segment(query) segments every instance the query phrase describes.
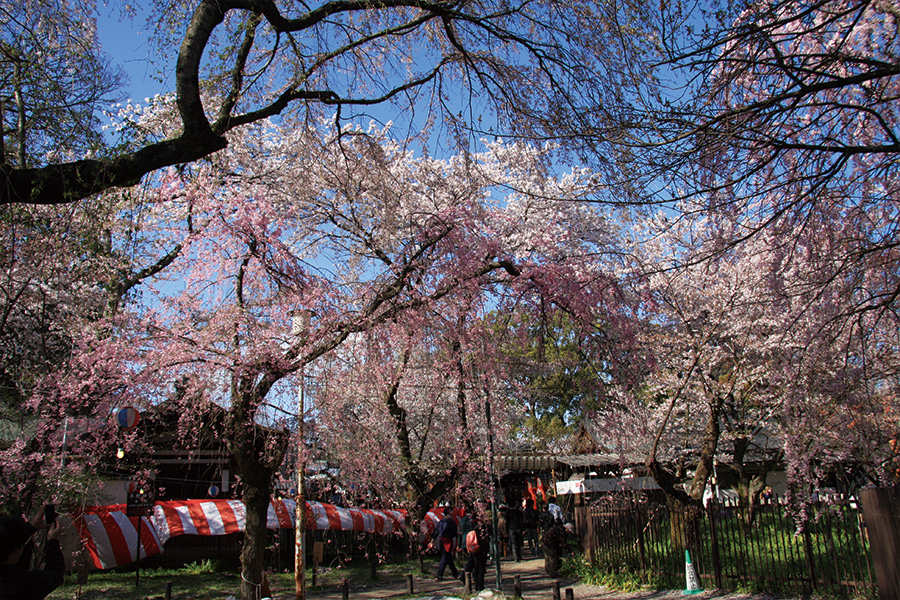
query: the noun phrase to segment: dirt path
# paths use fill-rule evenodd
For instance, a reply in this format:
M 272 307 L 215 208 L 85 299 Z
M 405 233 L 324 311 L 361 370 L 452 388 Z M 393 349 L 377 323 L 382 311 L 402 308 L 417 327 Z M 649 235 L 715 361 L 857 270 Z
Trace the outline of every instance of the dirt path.
M 517 576 L 521 586 L 522 596 L 525 600 L 554 600 L 554 583 L 559 581 L 560 597 L 565 600 L 567 588 L 572 590 L 572 597 L 576 600 L 657 600 L 693 599 L 702 600 L 720 599 L 727 600 L 772 600 L 773 596 L 734 594 L 719 594 L 714 591 L 705 591 L 691 595 L 685 595 L 682 590 L 658 592 L 641 592 L 625 594 L 600 587 L 582 584 L 571 578 L 552 579 L 547 577 L 543 569 L 543 559 L 531 559 L 518 562 L 505 560 L 501 562 L 501 588 L 507 598 L 513 598 Z M 350 585 L 348 597 L 352 600 L 361 599 L 384 599 L 398 597 L 432 599 L 461 597 L 464 591 L 463 584 L 449 577 L 439 581 L 419 575 L 413 581 L 413 595 L 409 597 L 406 581 L 378 582 L 367 585 Z M 342 590 L 337 586 L 333 589 L 307 593 L 308 600 L 342 600 Z M 488 589 L 497 589 L 494 565 L 489 563 L 485 582 Z M 279 597 L 284 600 L 288 600 L 292 595 Z

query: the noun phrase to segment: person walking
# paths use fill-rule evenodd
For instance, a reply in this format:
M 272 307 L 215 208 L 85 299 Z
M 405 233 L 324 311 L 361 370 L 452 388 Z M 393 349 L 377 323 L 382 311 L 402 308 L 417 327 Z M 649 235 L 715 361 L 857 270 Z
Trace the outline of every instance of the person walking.
M 553 578 L 557 577 L 561 558 L 564 553 L 567 540 L 570 533 L 574 533 L 574 525 L 570 523 L 564 525 L 560 522 L 556 522 L 542 535 L 542 544 L 544 559 L 545 570 L 548 576 Z
M 523 511 L 524 536 L 529 545 L 532 557 L 536 557 L 540 554 L 541 550 L 539 546 L 538 536 L 539 514 L 534 505 L 532 499 L 526 499 Z
M 20 517 L 9 515 L 0 515 L 0 600 L 42 600 L 63 583 L 65 566 L 59 540 L 63 529 L 57 520 L 47 523 L 44 511 L 27 522 Z M 33 543 L 31 539 L 37 529 L 48 529 L 44 553 L 45 564 L 43 570 L 29 570 Z
M 548 501 L 547 511 L 548 511 L 556 522 L 563 523 L 565 520 L 564 514 L 560 506 L 556 504 L 556 500 L 555 496 L 551 496 Z
M 506 522 L 509 538 L 509 544 L 511 552 L 515 561 L 520 562 L 522 558 L 523 532 L 523 513 L 516 501 L 507 510 Z
M 462 581 L 465 582 L 465 573 L 471 573 L 473 591 L 480 591 L 484 589 L 484 583 L 489 551 L 489 541 L 491 537 L 490 526 L 476 519 L 473 522 L 473 527 L 467 534 L 464 547 L 468 555 L 468 560 L 465 566 Z
M 458 549 L 465 549 L 465 538 L 469 531 L 473 529 L 474 523 L 471 509 L 467 507 L 463 507 L 462 512 L 457 524 L 458 532 L 456 548 Z
M 454 553 L 458 531 L 457 523 L 452 515 L 452 507 L 447 506 L 444 511 L 444 516 L 438 524 L 434 532 L 433 539 L 433 543 L 437 548 L 440 553 L 440 560 L 435 580 L 442 581 L 444 572 L 448 565 L 454 578 L 459 578 L 459 573 L 454 561 Z
M 495 558 L 499 560 L 503 557 L 507 556 L 508 549 L 509 535 L 507 523 L 508 523 L 507 519 L 508 509 L 506 504 L 501 503 L 498 508 L 498 524 L 499 556 Z

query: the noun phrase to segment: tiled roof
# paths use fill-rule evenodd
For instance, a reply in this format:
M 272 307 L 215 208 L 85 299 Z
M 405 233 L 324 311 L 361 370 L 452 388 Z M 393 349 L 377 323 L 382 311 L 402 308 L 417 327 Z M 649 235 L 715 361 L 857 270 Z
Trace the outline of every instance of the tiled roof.
M 554 455 L 547 455 L 518 454 L 514 455 L 505 455 L 497 457 L 495 466 L 498 471 L 548 471 L 556 468 L 558 457 Z

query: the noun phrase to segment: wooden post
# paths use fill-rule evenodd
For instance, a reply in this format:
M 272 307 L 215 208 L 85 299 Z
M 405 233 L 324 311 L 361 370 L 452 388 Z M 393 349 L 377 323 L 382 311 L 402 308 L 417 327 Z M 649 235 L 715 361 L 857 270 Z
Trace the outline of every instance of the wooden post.
M 560 589 L 560 584 L 558 580 L 553 582 L 552 595 L 552 600 L 561 600 Z
M 341 582 L 341 592 L 343 600 L 349 600 L 349 580 L 345 577 Z
M 318 566 L 324 561 L 324 542 L 318 540 L 313 542 L 313 558 L 312 581 L 312 587 L 317 585 Z
M 77 574 L 76 583 L 80 585 L 84 585 L 88 583 L 89 573 L 89 568 L 85 558 L 83 556 L 79 561 L 77 569 Z
M 516 597 L 522 597 L 521 575 L 514 575 L 514 593 Z
M 171 581 L 167 582 L 166 581 L 165 592 L 165 600 L 171 600 L 172 596 L 172 590 L 173 584 Z
M 414 595 L 414 581 L 413 574 L 406 574 L 407 594 L 410 595 Z
M 472 591 L 472 572 L 465 572 L 464 575 L 465 591 L 470 594 Z
M 139 587 L 140 583 L 140 560 L 141 538 L 141 532 L 142 516 L 138 515 L 137 530 L 137 543 L 135 559 L 135 587 Z
M 900 570 L 896 569 L 900 558 L 900 488 L 868 488 L 861 491 L 862 508 L 870 543 L 874 571 L 880 598 L 883 600 L 900 598 Z
M 565 593 L 566 600 L 574 600 L 574 589 L 572 588 L 566 588 Z

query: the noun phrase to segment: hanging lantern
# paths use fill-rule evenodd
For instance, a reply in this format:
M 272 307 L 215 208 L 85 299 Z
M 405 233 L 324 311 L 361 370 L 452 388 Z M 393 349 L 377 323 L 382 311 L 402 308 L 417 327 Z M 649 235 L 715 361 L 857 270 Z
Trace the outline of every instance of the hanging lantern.
M 209 487 L 208 491 L 208 495 L 211 497 L 215 497 L 219 494 L 220 490 L 218 486 L 214 484 Z
M 134 481 L 128 481 L 125 485 L 126 492 L 129 494 L 133 494 L 137 492 L 138 488 L 138 484 Z
M 118 411 L 116 417 L 118 426 L 124 429 L 133 429 L 138 423 L 140 419 L 140 413 L 134 408 L 129 406 L 123 408 Z

